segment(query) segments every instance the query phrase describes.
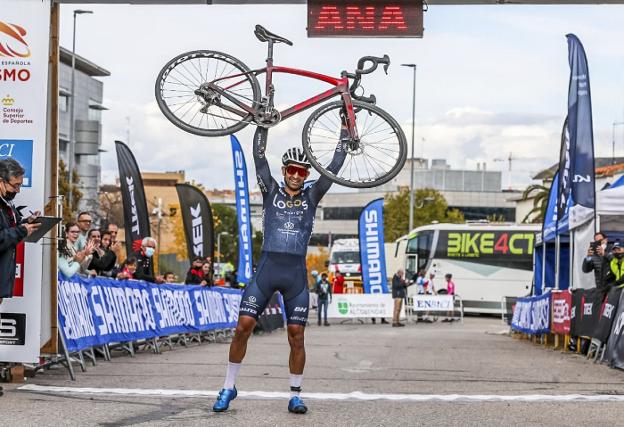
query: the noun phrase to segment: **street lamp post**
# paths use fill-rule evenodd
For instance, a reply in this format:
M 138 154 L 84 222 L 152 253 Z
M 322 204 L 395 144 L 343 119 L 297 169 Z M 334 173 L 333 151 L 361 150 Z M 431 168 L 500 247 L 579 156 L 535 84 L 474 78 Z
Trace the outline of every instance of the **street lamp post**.
M 624 121 L 620 121 L 622 122 L 613 122 L 612 127 L 612 164 L 615 164 L 615 130 L 616 126 L 623 125 L 624 125 Z
M 413 72 L 413 86 L 412 109 L 412 124 L 411 147 L 410 177 L 410 193 L 409 216 L 409 220 L 408 233 L 412 231 L 413 226 L 414 208 L 414 151 L 415 129 L 415 108 L 416 86 L 416 74 L 417 64 L 400 64 L 405 67 L 412 68 Z
M 78 9 L 73 11 L 73 29 L 72 52 L 71 75 L 71 93 L 70 116 L 70 138 L 68 150 L 68 205 L 71 213 L 71 211 L 73 200 L 73 192 L 72 187 L 73 181 L 73 177 L 75 142 L 75 126 L 74 122 L 75 102 L 75 59 L 76 37 L 76 16 L 82 14 L 92 14 L 93 12 L 89 10 L 82 10 Z

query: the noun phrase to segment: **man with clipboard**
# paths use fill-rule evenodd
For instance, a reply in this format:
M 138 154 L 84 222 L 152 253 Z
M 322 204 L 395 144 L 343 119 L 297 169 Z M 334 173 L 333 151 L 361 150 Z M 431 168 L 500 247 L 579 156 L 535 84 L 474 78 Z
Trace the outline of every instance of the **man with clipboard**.
M 32 216 L 24 219 L 19 210 L 13 205 L 13 200 L 19 192 L 24 179 L 25 169 L 15 160 L 11 158 L 0 160 L 0 305 L 3 298 L 12 298 L 16 272 L 16 249 L 19 243 L 39 229 L 41 224 L 35 222 L 39 216 L 39 212 L 35 212 Z

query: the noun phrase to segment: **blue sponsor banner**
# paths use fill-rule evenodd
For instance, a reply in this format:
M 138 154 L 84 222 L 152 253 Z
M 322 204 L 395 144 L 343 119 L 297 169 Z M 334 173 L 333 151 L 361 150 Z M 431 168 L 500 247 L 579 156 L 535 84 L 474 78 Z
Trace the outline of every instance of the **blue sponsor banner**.
M 549 193 L 547 208 L 545 212 L 544 221 L 542 229 L 542 238 L 543 242 L 553 241 L 555 239 L 557 228 L 557 196 L 559 185 L 559 173 L 557 172 L 554 177 L 551 186 Z
M 0 139 L 0 160 L 8 158 L 12 158 L 20 163 L 25 170 L 24 179 L 22 188 L 32 187 L 32 174 L 33 144 L 33 140 L 14 140 Z
M 231 143 L 234 169 L 235 193 L 239 231 L 239 260 L 237 272 L 237 281 L 246 285 L 250 282 L 252 275 L 252 269 L 253 265 L 252 256 L 252 237 L 251 232 L 250 209 L 247 170 L 244 154 L 239 141 L 234 135 L 231 135 Z
M 550 310 L 551 293 L 546 293 L 540 296 L 522 298 L 518 298 L 515 305 L 513 315 L 511 326 L 513 330 L 529 334 L 541 334 L 550 332 Z
M 592 114 L 590 85 L 587 58 L 583 47 L 579 39 L 573 34 L 567 34 L 569 55 L 570 77 L 568 99 L 568 127 L 570 146 L 570 176 L 572 188 L 572 204 L 594 209 L 595 205 L 594 162 L 594 148 Z
M 105 278 L 86 279 L 76 275 L 69 280 L 59 273 L 58 282 L 58 317 L 61 331 L 69 351 L 73 351 L 114 342 L 134 341 L 179 333 L 187 333 L 235 327 L 238 320 L 238 310 L 241 298 L 241 291 L 227 288 L 215 287 L 168 285 L 156 285 L 146 282 L 129 280 L 121 281 Z
M 359 242 L 363 284 L 365 293 L 388 293 L 384 240 L 383 211 L 384 200 L 381 198 L 371 202 L 362 210 L 359 220 Z

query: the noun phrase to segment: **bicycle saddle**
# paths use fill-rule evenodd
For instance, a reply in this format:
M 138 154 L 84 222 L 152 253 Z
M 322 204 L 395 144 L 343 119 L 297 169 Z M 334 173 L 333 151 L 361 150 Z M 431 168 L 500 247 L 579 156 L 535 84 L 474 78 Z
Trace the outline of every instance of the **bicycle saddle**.
M 256 25 L 254 33 L 259 40 L 263 42 L 268 42 L 269 40 L 277 43 L 282 42 L 292 47 L 293 43 L 287 39 L 270 32 L 260 25 Z

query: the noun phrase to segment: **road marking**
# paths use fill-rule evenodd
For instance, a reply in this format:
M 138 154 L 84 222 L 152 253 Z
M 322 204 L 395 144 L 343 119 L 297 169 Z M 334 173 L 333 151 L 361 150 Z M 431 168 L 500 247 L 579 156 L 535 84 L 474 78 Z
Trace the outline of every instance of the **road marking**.
M 380 400 L 414 402 L 429 402 L 433 401 L 446 402 L 536 402 L 540 403 L 549 402 L 624 402 L 624 395 L 589 395 L 575 394 L 553 395 L 470 395 L 452 394 L 445 395 L 425 394 L 372 394 L 357 391 L 349 393 L 302 393 L 303 398 L 318 400 L 361 400 L 365 401 Z M 108 388 L 92 388 L 45 386 L 30 384 L 21 387 L 17 390 L 54 394 L 122 395 L 157 397 L 208 397 L 213 398 L 218 395 L 218 391 L 204 390 Z M 244 398 L 275 399 L 290 399 L 290 393 L 284 392 L 252 391 L 239 391 L 238 396 Z

